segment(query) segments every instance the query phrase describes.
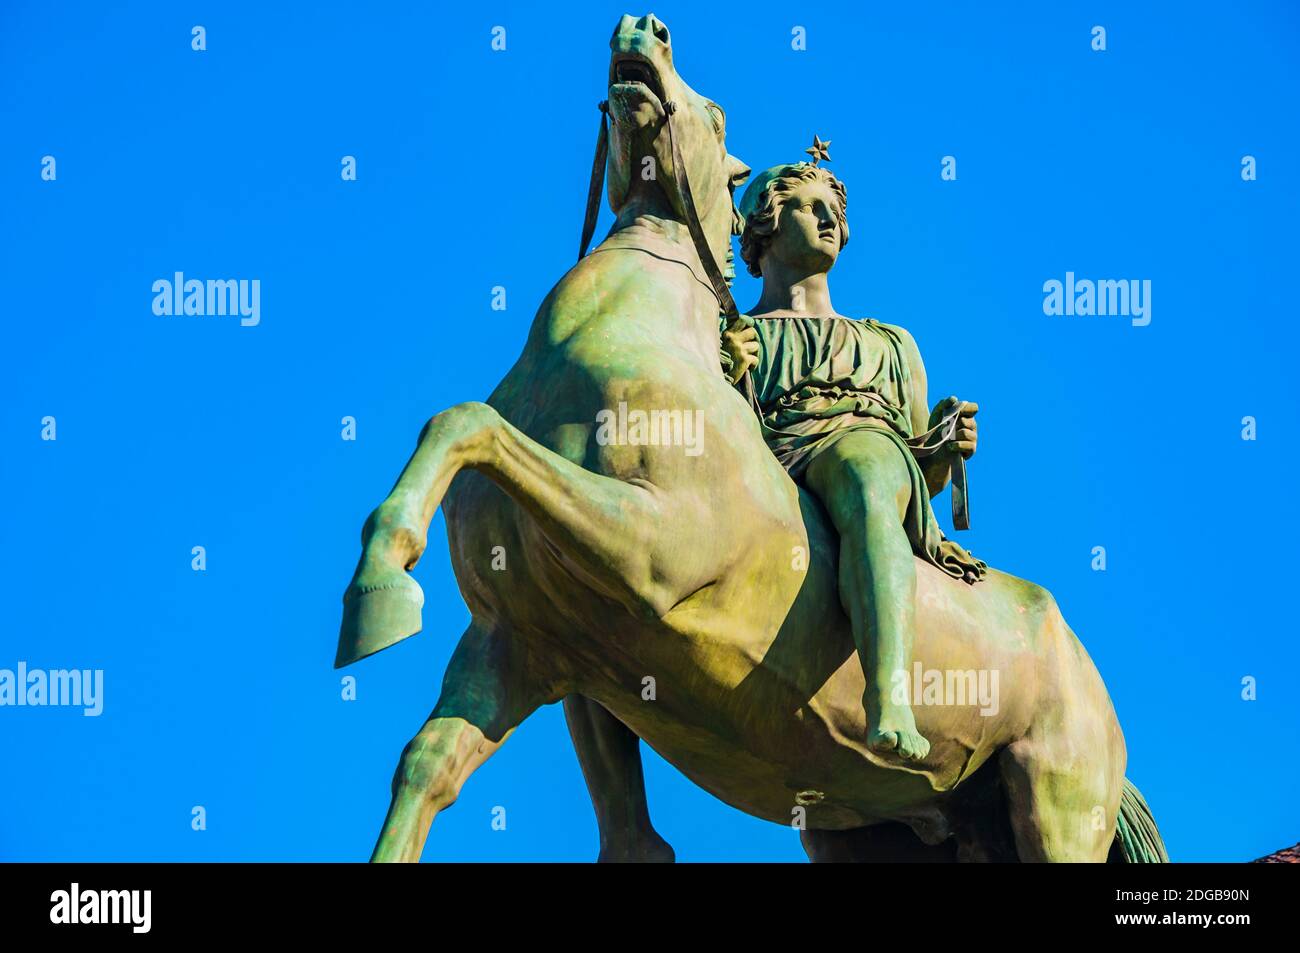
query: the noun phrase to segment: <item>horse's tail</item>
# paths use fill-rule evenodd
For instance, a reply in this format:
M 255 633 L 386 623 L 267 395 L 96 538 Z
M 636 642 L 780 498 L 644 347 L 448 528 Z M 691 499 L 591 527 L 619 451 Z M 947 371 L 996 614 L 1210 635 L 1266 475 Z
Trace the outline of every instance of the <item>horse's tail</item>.
M 1126 778 L 1124 782 L 1115 838 L 1107 861 L 1117 863 L 1169 863 L 1169 857 L 1150 808 L 1135 785 Z

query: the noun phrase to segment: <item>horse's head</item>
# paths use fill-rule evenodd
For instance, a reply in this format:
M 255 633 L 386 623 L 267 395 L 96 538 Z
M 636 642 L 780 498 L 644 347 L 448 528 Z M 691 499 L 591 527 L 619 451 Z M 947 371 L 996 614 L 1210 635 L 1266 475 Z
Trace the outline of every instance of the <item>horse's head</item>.
M 608 167 L 608 197 L 615 215 L 623 209 L 638 182 L 660 190 L 679 221 L 686 221 L 686 206 L 678 185 L 667 124 L 667 108 L 674 108 L 673 131 L 702 227 L 717 260 L 723 261 L 733 230 L 733 190 L 747 178 L 750 169 L 725 150 L 725 113 L 717 103 L 698 94 L 685 83 L 674 67 L 668 28 L 651 13 L 639 19 L 624 14 L 611 39 L 608 104 L 611 125 Z

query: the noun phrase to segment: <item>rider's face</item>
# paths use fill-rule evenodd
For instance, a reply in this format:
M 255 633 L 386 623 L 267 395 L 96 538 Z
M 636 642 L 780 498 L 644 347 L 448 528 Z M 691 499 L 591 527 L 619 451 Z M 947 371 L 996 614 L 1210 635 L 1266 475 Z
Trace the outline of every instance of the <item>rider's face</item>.
M 784 199 L 777 222 L 777 226 L 766 253 L 787 267 L 811 272 L 828 272 L 836 261 L 841 245 L 841 227 L 836 213 L 839 207 L 839 199 L 827 183 L 819 179 L 803 181 Z

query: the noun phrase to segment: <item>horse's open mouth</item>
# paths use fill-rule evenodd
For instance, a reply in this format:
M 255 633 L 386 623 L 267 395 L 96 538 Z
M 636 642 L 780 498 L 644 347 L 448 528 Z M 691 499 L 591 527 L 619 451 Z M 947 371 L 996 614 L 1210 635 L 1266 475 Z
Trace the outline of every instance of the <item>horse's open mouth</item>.
M 639 98 L 651 102 L 662 113 L 663 88 L 655 69 L 648 60 L 635 54 L 621 54 L 611 61 L 609 94 L 611 101 L 620 100 L 626 104 Z

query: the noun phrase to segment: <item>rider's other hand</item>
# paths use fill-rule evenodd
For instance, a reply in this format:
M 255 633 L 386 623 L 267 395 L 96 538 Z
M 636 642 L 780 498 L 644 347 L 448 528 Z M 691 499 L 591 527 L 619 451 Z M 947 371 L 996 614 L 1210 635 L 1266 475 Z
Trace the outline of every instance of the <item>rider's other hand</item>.
M 954 406 L 961 404 L 954 438 L 948 442 L 947 446 L 950 451 L 968 460 L 976 452 L 978 439 L 978 428 L 975 416 L 979 411 L 978 403 L 961 401 L 954 395 L 942 401 L 935 407 L 932 419 L 934 423 L 950 412 Z
M 760 347 L 756 329 L 752 327 L 745 327 L 734 330 L 724 330 L 722 334 L 722 348 L 731 358 L 733 363 L 731 373 L 732 379 L 737 380 L 758 364 Z
M 979 409 L 977 402 L 962 402 L 959 414 L 956 435 L 950 446 L 953 451 L 968 459 L 976 452 L 978 438 L 976 416 Z

